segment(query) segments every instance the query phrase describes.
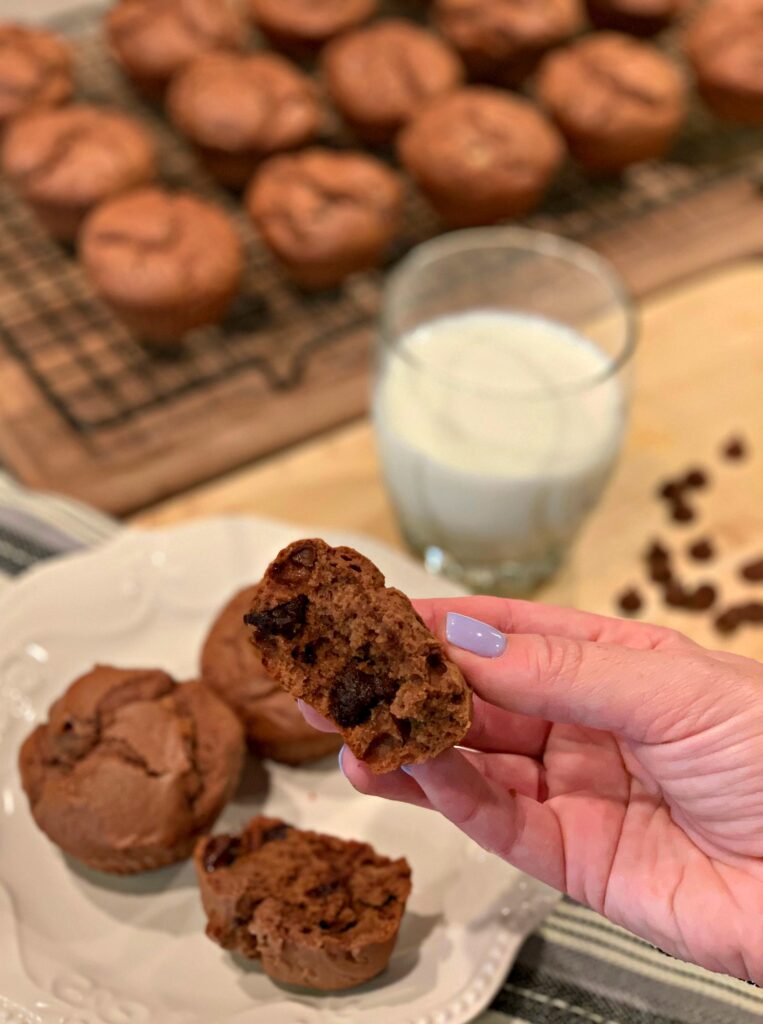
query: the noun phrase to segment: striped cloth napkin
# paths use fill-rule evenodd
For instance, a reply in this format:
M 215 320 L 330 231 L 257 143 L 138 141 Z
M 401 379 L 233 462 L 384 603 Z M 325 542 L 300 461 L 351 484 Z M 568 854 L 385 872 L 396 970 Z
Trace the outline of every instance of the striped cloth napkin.
M 478 1018 L 478 1024 L 695 1024 L 749 1024 L 763 1020 L 763 990 L 677 961 L 569 900 L 563 900 L 527 942 L 493 1005 Z M 11 584 L 12 579 L 42 560 L 107 541 L 121 528 L 114 519 L 69 500 L 25 490 L 0 471 L 0 593 Z

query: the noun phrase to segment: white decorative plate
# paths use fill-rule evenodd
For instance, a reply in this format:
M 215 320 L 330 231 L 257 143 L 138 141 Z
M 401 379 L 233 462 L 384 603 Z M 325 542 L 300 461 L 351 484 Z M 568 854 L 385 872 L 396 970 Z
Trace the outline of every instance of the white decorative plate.
M 64 857 L 34 826 L 18 778 L 15 755 L 23 738 L 67 683 L 98 660 L 128 666 L 159 665 L 181 679 L 195 675 L 201 640 L 214 613 L 236 588 L 255 579 L 280 547 L 306 532 L 260 519 L 202 521 L 158 532 L 125 532 L 103 547 L 32 571 L 2 597 L 0 612 L 0 1024 L 376 1024 L 462 1024 L 477 1017 L 499 987 L 521 943 L 553 903 L 552 894 L 470 843 L 453 827 L 430 812 L 360 796 L 342 778 L 333 759 L 305 770 L 267 764 L 267 785 L 254 769 L 242 795 L 226 809 L 219 825 L 233 828 L 261 809 L 302 826 L 369 840 L 384 854 L 409 857 L 415 886 L 389 970 L 373 983 L 343 995 L 315 996 L 275 985 L 257 967 L 223 951 L 203 936 L 204 920 L 189 863 L 125 880 L 97 874 Z M 379 564 L 392 583 L 414 596 L 432 596 L 453 590 L 399 554 L 367 539 L 327 534 L 329 541 L 354 543 Z

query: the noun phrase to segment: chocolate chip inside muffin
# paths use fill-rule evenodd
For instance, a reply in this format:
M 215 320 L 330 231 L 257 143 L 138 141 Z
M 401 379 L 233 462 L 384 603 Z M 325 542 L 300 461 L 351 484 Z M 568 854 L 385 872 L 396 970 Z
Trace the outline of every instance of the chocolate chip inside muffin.
M 248 7 L 251 18 L 261 32 L 266 35 L 273 45 L 299 56 L 311 53 L 336 36 L 365 22 L 374 14 L 377 8 L 377 0 L 276 0 L 248 0 Z
M 299 711 L 294 698 L 284 691 L 263 667 L 261 659 L 250 640 L 248 630 L 243 621 L 251 606 L 256 588 L 249 585 L 235 594 L 222 610 L 213 623 L 203 645 L 201 657 L 201 674 L 203 682 L 231 707 L 243 723 L 250 748 L 259 756 L 294 765 L 311 761 L 337 751 L 341 745 L 341 737 L 336 734 L 319 732 L 308 725 Z
M 174 78 L 168 91 L 167 106 L 169 116 L 179 131 L 193 142 L 208 170 L 225 185 L 234 188 L 244 187 L 261 158 L 277 152 L 298 147 L 312 140 L 318 131 L 322 115 L 316 87 L 310 79 L 282 57 L 268 53 L 241 55 L 230 53 L 212 53 L 199 56 Z
M 271 564 L 256 591 L 247 620 L 264 665 L 290 694 L 301 698 L 335 723 L 353 752 L 376 772 L 392 771 L 405 764 L 426 761 L 461 741 L 471 723 L 471 692 L 465 680 L 400 591 L 385 587 L 384 577 L 370 561 L 350 548 L 332 548 L 320 539 L 298 541 L 283 550 Z
M 38 726 L 23 744 L 19 757 L 20 776 L 36 823 L 56 845 L 94 869 L 123 875 L 156 868 L 189 856 L 198 837 L 210 828 L 237 785 L 244 752 L 242 729 L 232 712 L 206 688 L 197 682 L 178 685 L 162 670 L 122 669 L 100 665 L 76 680 L 50 709 L 47 723 Z
M 410 22 L 400 19 L 388 19 L 340 37 L 327 47 L 323 59 L 323 70 L 329 93 L 335 105 L 356 133 L 369 142 L 383 142 L 389 140 L 426 100 L 450 91 L 462 82 L 464 75 L 462 64 L 455 52 L 442 39 Z
M 274 157 L 265 162 L 255 176 L 246 194 L 246 207 L 255 225 L 289 277 L 304 288 L 321 288 L 339 284 L 351 273 L 377 266 L 401 225 L 402 187 L 398 175 L 381 162 L 360 152 L 340 152 L 315 147 L 295 154 Z
M 56 35 L 41 29 L 13 24 L 0 24 L 0 131 L 14 117 L 39 107 L 56 107 L 69 99 L 73 90 L 73 56 L 70 46 Z
M 6 132 L 0 156 L 2 171 L 25 201 L 30 204 L 48 231 L 56 238 L 67 241 L 74 239 L 87 213 L 98 204 L 111 197 L 153 179 L 156 173 L 156 156 L 154 143 L 148 131 L 135 119 L 117 111 L 88 104 L 73 104 L 59 109 L 37 110 L 13 122 Z
M 196 847 L 195 862 L 203 906 L 208 918 L 207 935 L 221 946 L 262 962 L 265 972 L 276 981 L 321 990 L 337 990 L 355 987 L 383 972 L 389 961 L 410 890 L 410 869 L 405 859 L 392 860 L 376 853 L 370 845 L 297 829 L 276 818 L 256 817 L 237 835 L 223 835 L 201 840 Z
M 681 75 L 673 63 L 653 46 L 616 33 L 604 32 L 588 36 L 565 48 L 553 52 L 544 59 L 539 71 L 536 86 L 537 95 L 564 135 L 573 157 L 590 170 L 609 173 L 616 172 L 633 163 L 662 157 L 673 141 L 684 118 L 686 103 L 685 88 Z

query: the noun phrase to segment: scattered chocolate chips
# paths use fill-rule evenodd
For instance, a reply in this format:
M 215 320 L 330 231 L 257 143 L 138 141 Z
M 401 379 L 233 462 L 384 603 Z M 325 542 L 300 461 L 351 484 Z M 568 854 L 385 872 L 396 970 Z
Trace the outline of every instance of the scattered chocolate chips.
M 350 664 L 335 679 L 329 695 L 329 714 L 341 728 L 351 728 L 368 721 L 374 708 L 382 702 L 391 703 L 397 692 L 397 685 L 389 678 L 366 672 Z
M 717 594 L 716 588 L 710 584 L 702 584 L 693 590 L 686 593 L 684 607 L 688 610 L 702 611 L 708 609 L 715 603 Z
M 686 606 L 688 596 L 682 584 L 676 580 L 672 580 L 665 588 L 663 593 L 664 599 L 666 604 L 672 607 L 682 608 Z
M 746 623 L 763 623 L 763 602 L 752 601 L 729 607 L 715 619 L 715 626 L 718 631 L 725 634 L 732 633 L 740 626 Z
M 671 507 L 670 512 L 672 519 L 676 522 L 689 522 L 694 520 L 695 516 L 694 510 L 686 503 L 681 499 L 674 502 Z
M 244 617 L 245 624 L 254 626 L 259 636 L 282 636 L 288 639 L 294 639 L 302 630 L 305 624 L 307 609 L 309 602 L 306 595 L 299 596 L 265 611 L 256 613 L 250 613 Z
M 683 484 L 685 488 L 701 489 L 707 486 L 708 482 L 708 477 L 704 470 L 697 468 L 693 468 L 686 473 L 683 479 Z
M 736 461 L 744 459 L 748 453 L 746 442 L 741 436 L 733 436 L 726 441 L 722 448 L 722 453 L 725 459 L 732 461 Z
M 703 538 L 691 544 L 688 548 L 688 553 L 691 558 L 697 561 L 706 561 L 712 559 L 715 555 L 715 549 L 712 541 L 708 538 Z
M 666 561 L 670 558 L 670 554 L 667 548 L 658 541 L 654 540 L 647 551 L 645 556 L 648 562 L 651 563 L 658 561 Z
M 643 605 L 643 601 L 641 595 L 637 589 L 633 588 L 629 588 L 621 593 L 618 602 L 620 610 L 627 614 L 633 614 L 639 611 Z
M 207 844 L 204 852 L 203 863 L 205 871 L 211 873 L 221 868 L 229 866 L 234 863 L 243 850 L 243 845 L 239 837 L 227 835 L 220 835 L 211 838 Z
M 673 480 L 668 480 L 659 486 L 658 491 L 658 496 L 664 499 L 671 501 L 681 498 L 683 493 L 683 488 L 680 482 Z
M 759 558 L 747 563 L 741 567 L 740 574 L 743 579 L 752 582 L 758 582 L 763 581 L 763 558 Z

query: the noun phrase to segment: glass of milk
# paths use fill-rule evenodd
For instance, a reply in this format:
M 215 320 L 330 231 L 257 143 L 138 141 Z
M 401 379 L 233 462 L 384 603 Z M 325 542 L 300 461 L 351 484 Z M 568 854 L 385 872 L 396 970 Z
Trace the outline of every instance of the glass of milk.
M 419 246 L 394 270 L 387 284 L 379 336 L 373 415 L 383 470 L 405 540 L 433 572 L 444 574 L 477 591 L 501 594 L 526 594 L 554 573 L 586 516 L 602 494 L 621 447 L 628 409 L 629 370 L 637 336 L 634 309 L 617 274 L 605 260 L 581 245 L 544 233 L 509 226 L 453 232 Z

